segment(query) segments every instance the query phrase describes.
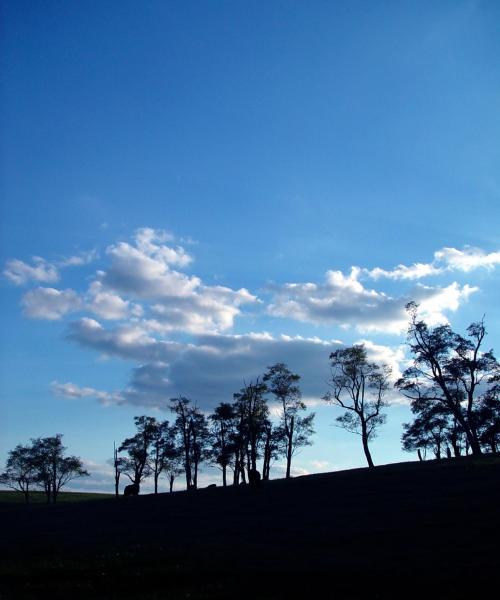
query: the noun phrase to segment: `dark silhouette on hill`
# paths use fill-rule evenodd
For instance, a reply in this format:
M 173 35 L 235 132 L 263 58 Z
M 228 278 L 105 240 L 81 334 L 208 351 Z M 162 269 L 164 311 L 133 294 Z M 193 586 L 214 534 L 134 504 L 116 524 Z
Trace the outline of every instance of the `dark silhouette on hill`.
M 491 398 L 494 404 L 498 405 L 498 399 L 500 375 L 500 365 L 491 350 L 484 350 L 486 331 L 484 320 L 472 323 L 467 329 L 467 335 L 463 336 L 453 331 L 450 325 L 440 325 L 432 328 L 419 318 L 417 304 L 411 301 L 406 307 L 410 317 L 408 333 L 408 342 L 413 358 L 413 364 L 404 371 L 395 386 L 416 405 L 434 405 L 454 419 L 464 435 L 473 455 L 482 455 L 482 443 L 490 447 L 496 447 L 496 436 L 499 428 L 498 419 L 498 408 L 491 413 L 481 411 Z M 494 418 L 492 422 L 480 423 L 487 415 Z M 488 430 L 493 431 L 493 437 L 487 435 L 481 439 L 481 434 Z
M 30 491 L 36 487 L 44 490 L 47 498 L 47 503 L 56 503 L 59 492 L 67 483 L 76 478 L 89 476 L 88 472 L 84 469 L 82 461 L 76 456 L 65 456 L 66 447 L 62 443 L 62 433 L 49 437 L 32 439 L 30 445 L 19 445 L 13 450 L 9 452 L 5 470 L 0 476 L 0 483 L 24 494 L 26 503 L 28 503 Z
M 138 496 L 140 492 L 140 485 L 138 484 L 132 484 L 125 486 L 123 495 L 125 496 Z
M 374 467 L 369 447 L 369 441 L 375 437 L 379 427 L 385 423 L 386 418 L 382 411 L 386 405 L 385 398 L 389 385 L 390 368 L 385 365 L 380 365 L 368 361 L 365 346 L 361 344 L 340 349 L 330 354 L 331 376 L 328 382 L 331 389 L 322 399 L 345 409 L 345 413 L 336 419 L 340 426 L 349 432 L 359 434 L 361 438 L 364 453 L 369 467 Z
M 5 598 L 85 598 L 187 598 L 282 598 L 286 597 L 379 598 L 485 598 L 490 573 L 495 573 L 498 566 L 500 479 L 500 455 L 405 463 L 265 482 L 258 490 L 247 485 L 199 489 L 196 494 L 182 492 L 105 500 L 79 504 L 41 505 L 0 505 L 2 524 L 2 545 L 0 551 L 0 597 Z

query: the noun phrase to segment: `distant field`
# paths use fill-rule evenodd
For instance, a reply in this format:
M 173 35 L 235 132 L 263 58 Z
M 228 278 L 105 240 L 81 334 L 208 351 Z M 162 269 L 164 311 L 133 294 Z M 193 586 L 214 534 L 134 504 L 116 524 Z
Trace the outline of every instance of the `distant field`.
M 100 500 L 108 498 L 113 498 L 115 494 L 93 493 L 71 492 L 61 492 L 58 496 L 57 503 L 82 502 L 93 500 Z M 0 504 L 18 503 L 25 504 L 25 499 L 23 494 L 19 492 L 0 490 Z M 37 491 L 30 493 L 30 504 L 42 504 L 47 502 L 45 493 Z

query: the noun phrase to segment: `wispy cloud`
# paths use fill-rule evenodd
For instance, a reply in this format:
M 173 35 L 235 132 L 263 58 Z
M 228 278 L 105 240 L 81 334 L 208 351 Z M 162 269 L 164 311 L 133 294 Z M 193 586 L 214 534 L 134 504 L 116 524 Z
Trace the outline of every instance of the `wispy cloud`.
M 3 274 L 10 282 L 16 285 L 22 285 L 30 281 L 49 283 L 57 282 L 59 278 L 58 268 L 43 259 L 43 258 L 36 256 L 32 258 L 32 265 L 21 260 L 15 259 L 8 260 Z
M 70 267 L 87 265 L 98 257 L 97 250 L 93 250 L 64 258 L 58 261 L 50 262 L 41 257 L 37 256 L 32 257 L 31 264 L 27 262 L 17 259 L 11 259 L 7 261 L 3 273 L 7 280 L 15 285 L 23 285 L 31 282 L 44 283 L 54 283 L 60 280 L 60 269 Z
M 429 263 L 415 263 L 409 266 L 401 264 L 390 270 L 386 270 L 379 267 L 369 270 L 363 268 L 363 273 L 376 280 L 383 278 L 395 280 L 402 280 L 406 279 L 413 280 L 455 271 L 468 272 L 480 268 L 491 269 L 500 264 L 500 251 L 488 253 L 481 249 L 467 246 L 461 250 L 450 247 L 445 247 L 435 252 L 433 261 Z
M 57 381 L 53 381 L 50 385 L 51 391 L 56 396 L 71 399 L 93 398 L 96 399 L 102 404 L 106 405 L 123 403 L 123 399 L 119 392 L 107 392 L 88 387 L 81 387 L 73 383 L 61 383 Z

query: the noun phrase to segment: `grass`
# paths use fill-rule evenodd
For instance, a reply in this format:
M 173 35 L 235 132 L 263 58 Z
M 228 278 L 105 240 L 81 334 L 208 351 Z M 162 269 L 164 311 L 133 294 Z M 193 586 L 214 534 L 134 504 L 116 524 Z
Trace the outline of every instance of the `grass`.
M 58 496 L 57 503 L 67 503 L 82 502 L 105 499 L 114 497 L 114 494 L 94 493 L 72 492 L 60 492 Z M 24 496 L 21 492 L 0 490 L 0 505 L 7 504 L 25 504 L 25 500 Z M 29 493 L 29 500 L 30 504 L 47 504 L 47 498 L 44 492 L 35 491 Z
M 63 502 L 55 506 L 1 504 L 2 542 L 0 549 L 0 599 L 73 598 L 207 599 L 236 598 L 268 599 L 301 597 L 382 599 L 408 597 L 453 599 L 486 597 L 488 580 L 499 568 L 498 541 L 500 537 L 500 456 L 482 458 L 406 463 L 271 481 L 257 489 L 243 486 L 115 499 L 111 497 L 102 502 Z M 107 496 L 83 494 L 85 498 Z

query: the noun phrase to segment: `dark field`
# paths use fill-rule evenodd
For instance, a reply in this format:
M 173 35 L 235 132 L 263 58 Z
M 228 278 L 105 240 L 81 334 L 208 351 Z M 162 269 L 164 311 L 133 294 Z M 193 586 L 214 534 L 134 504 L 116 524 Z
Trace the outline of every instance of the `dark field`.
M 318 475 L 269 482 L 258 489 L 232 487 L 138 497 L 62 503 L 54 507 L 40 504 L 30 506 L 0 501 L 2 525 L 0 598 L 285 598 L 289 597 L 320 598 L 497 598 L 498 588 L 500 524 L 500 456 L 477 459 L 467 458 L 442 462 L 408 463 Z
M 72 503 L 93 500 L 102 500 L 106 498 L 114 498 L 114 494 L 90 493 L 68 492 L 60 492 L 57 501 L 59 503 Z M 20 493 L 12 491 L 0 491 L 0 507 L 6 504 L 16 503 L 17 504 L 25 504 L 24 496 Z M 46 504 L 47 501 L 45 492 L 39 492 L 35 491 L 30 493 L 30 504 Z

